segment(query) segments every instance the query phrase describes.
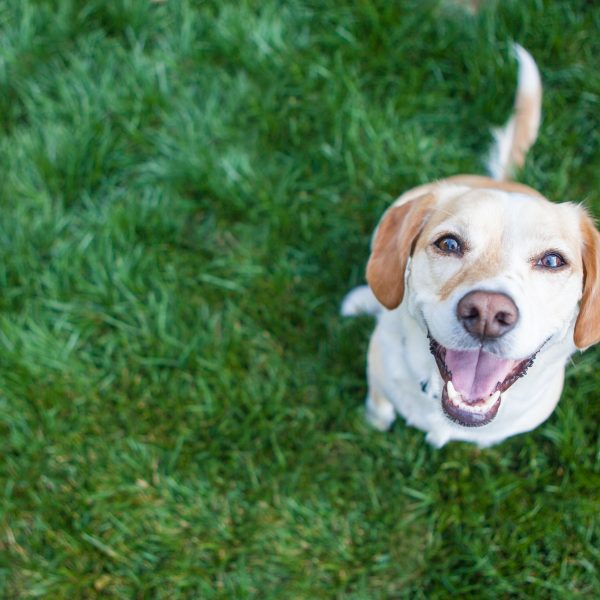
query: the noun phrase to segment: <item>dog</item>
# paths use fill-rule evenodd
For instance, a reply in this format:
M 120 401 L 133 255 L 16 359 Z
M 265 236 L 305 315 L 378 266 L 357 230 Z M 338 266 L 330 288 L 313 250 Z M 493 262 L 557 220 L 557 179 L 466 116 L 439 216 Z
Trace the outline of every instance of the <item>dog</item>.
M 563 386 L 566 361 L 577 349 L 582 350 L 600 340 L 600 235 L 585 208 L 569 202 L 553 203 L 530 187 L 508 180 L 515 168 L 523 165 L 526 153 L 537 137 L 541 111 L 542 86 L 537 64 L 525 49 L 515 46 L 520 71 L 513 113 L 507 124 L 495 132 L 495 142 L 487 165 L 491 176 L 461 175 L 422 185 L 402 194 L 383 215 L 374 233 L 366 271 L 368 285 L 355 288 L 343 299 L 341 315 L 372 314 L 378 319 L 368 347 L 366 417 L 379 430 L 389 430 L 397 414 L 427 434 L 426 441 L 439 448 L 450 441 L 466 441 L 485 447 L 502 442 L 508 437 L 534 429 L 551 415 L 559 400 Z

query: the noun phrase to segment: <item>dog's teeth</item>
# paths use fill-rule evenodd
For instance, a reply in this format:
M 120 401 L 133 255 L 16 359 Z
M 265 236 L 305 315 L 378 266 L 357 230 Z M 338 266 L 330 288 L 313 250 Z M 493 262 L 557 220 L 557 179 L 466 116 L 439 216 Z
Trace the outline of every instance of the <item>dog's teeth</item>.
M 459 406 L 468 411 L 474 413 L 480 413 L 488 410 L 497 402 L 500 397 L 501 393 L 499 390 L 490 395 L 485 400 L 482 400 L 477 403 L 470 403 L 464 400 L 462 396 L 454 387 L 452 381 L 448 381 L 446 384 L 446 389 L 447 395 L 450 401 L 457 406 Z
M 449 380 L 447 383 L 447 392 L 449 399 L 455 402 L 462 400 L 462 398 L 460 394 L 456 391 L 452 383 L 453 382 Z

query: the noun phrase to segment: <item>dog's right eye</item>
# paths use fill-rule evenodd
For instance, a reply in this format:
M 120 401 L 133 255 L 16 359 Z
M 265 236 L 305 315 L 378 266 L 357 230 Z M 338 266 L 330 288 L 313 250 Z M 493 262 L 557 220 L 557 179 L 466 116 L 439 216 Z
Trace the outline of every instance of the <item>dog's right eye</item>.
M 434 242 L 434 246 L 436 246 L 442 253 L 450 255 L 462 255 L 463 249 L 460 241 L 457 237 L 450 235 L 444 235 Z

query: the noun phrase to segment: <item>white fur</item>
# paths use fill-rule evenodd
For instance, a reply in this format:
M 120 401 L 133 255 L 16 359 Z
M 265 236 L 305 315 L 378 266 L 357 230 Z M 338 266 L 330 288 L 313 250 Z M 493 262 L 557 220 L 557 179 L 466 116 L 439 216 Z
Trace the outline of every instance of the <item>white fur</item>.
M 365 285 L 356 287 L 347 294 L 344 299 L 341 306 L 340 313 L 343 316 L 356 316 L 362 314 L 369 314 L 375 316 L 379 315 L 384 309 L 368 286 Z

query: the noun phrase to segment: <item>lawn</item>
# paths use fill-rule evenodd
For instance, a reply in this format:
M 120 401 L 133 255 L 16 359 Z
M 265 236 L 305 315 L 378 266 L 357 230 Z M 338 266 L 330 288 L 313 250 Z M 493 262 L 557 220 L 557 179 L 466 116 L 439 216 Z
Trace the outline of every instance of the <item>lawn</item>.
M 600 9 L 583 0 L 482 0 L 478 14 L 467 12 L 459 0 L 264 1 L 5 0 L 0 6 L 0 492 L 0 598 L 394 599 L 594 598 L 600 596 L 600 348 L 574 358 L 559 408 L 541 428 L 484 451 L 457 442 L 437 451 L 424 443 L 424 434 L 399 422 L 388 435 L 373 431 L 363 422 L 365 352 L 373 323 L 367 318 L 343 320 L 337 312 L 344 293 L 363 281 L 370 234 L 384 208 L 401 192 L 419 183 L 462 172 L 482 173 L 490 126 L 502 124 L 510 112 L 517 73 L 510 40 L 527 47 L 539 63 L 545 86 L 543 127 L 520 178 L 552 199 L 582 201 L 600 217 Z

